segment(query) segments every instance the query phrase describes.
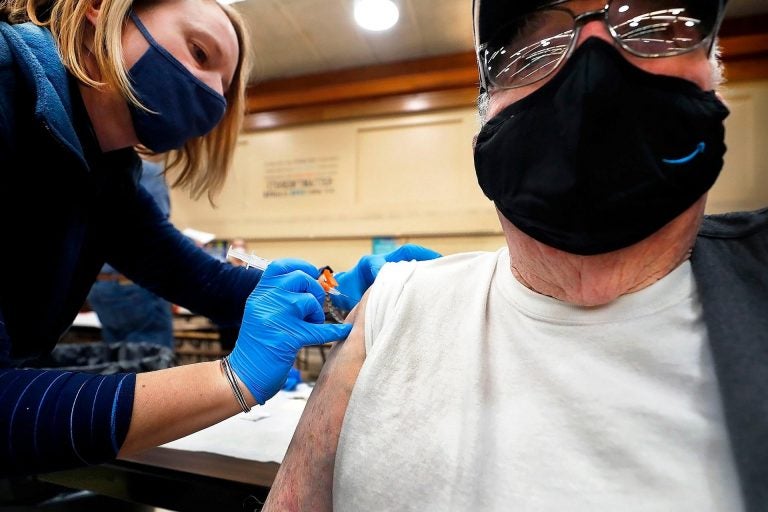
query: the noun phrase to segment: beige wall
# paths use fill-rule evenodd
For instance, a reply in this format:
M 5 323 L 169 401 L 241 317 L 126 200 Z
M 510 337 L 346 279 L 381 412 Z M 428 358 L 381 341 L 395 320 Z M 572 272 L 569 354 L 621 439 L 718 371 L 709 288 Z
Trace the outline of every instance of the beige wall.
M 471 141 L 478 125 L 474 109 L 459 109 L 422 115 L 399 116 L 331 123 L 242 135 L 235 159 L 235 168 L 213 210 L 205 201 L 193 202 L 182 194 L 174 193 L 172 199 L 172 219 L 179 228 L 191 227 L 215 233 L 220 238 L 243 237 L 257 254 L 269 258 L 292 256 L 307 259 L 319 265 L 329 264 L 335 268 L 344 268 L 371 251 L 371 236 L 395 236 L 399 242 L 414 240 L 448 253 L 478 248 L 498 247 L 503 244 L 494 210 L 477 186 L 473 169 Z
M 726 122 L 726 142 L 728 149 L 723 170 L 708 199 L 708 212 L 713 213 L 741 210 L 750 210 L 768 206 L 768 80 L 758 82 L 741 82 L 726 86 L 722 92 L 731 113 Z
M 266 258 L 301 257 L 319 265 L 329 264 L 339 269 L 348 267 L 361 255 L 371 252 L 371 236 L 389 236 L 426 245 L 446 254 L 471 250 L 491 250 L 504 245 L 493 208 L 478 189 L 473 168 L 471 142 L 478 125 L 474 108 L 467 108 L 433 113 L 328 123 L 253 133 L 242 136 L 235 156 L 235 167 L 214 209 L 205 201 L 194 202 L 176 191 L 172 195 L 172 219 L 179 228 L 191 227 L 215 233 L 218 238 L 244 237 L 255 252 Z M 732 113 L 726 123 L 728 151 L 722 176 L 710 194 L 709 212 L 759 208 L 768 204 L 768 81 L 737 83 L 723 91 Z

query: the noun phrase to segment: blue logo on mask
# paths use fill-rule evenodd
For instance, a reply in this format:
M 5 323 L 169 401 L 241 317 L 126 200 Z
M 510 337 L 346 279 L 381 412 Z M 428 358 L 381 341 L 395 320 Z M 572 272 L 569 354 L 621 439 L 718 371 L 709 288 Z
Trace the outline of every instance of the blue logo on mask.
M 130 103 L 129 108 L 137 137 L 142 144 L 154 152 L 163 152 L 181 147 L 190 139 L 207 134 L 217 125 L 224 115 L 227 103 L 225 97 L 201 81 L 154 39 L 135 13 L 130 12 L 131 18 L 150 45 L 146 52 L 130 69 L 128 74 L 137 97 L 148 112 Z
M 662 162 L 669 164 L 678 165 L 687 163 L 694 159 L 698 155 L 704 153 L 706 146 L 705 142 L 700 142 L 695 149 L 691 154 L 681 158 L 677 159 L 662 159 Z

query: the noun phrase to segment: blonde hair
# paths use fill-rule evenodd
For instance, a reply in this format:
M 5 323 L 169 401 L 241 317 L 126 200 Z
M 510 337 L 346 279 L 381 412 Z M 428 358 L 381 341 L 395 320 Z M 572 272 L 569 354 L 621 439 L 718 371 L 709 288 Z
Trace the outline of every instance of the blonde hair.
M 120 92 L 127 101 L 143 108 L 132 88 L 123 61 L 122 32 L 129 13 L 134 7 L 150 3 L 150 0 L 102 0 L 92 46 L 88 49 L 88 23 L 86 15 L 93 2 L 82 0 L 0 0 L 0 17 L 14 23 L 30 21 L 40 26 L 48 27 L 54 37 L 63 64 L 79 81 L 93 88 L 111 87 Z M 236 33 L 239 49 L 238 61 L 230 87 L 226 93 L 227 109 L 222 120 L 210 133 L 187 141 L 182 148 L 170 152 L 167 158 L 167 170 L 175 174 L 172 185 L 189 191 L 191 197 L 197 199 L 206 192 L 211 203 L 222 187 L 232 162 L 238 135 L 241 129 L 245 110 L 245 93 L 248 69 L 247 31 L 241 16 L 232 8 L 219 4 L 229 19 Z M 90 75 L 85 66 L 89 53 L 93 55 L 100 74 L 98 79 Z M 149 152 L 141 147 L 142 152 Z

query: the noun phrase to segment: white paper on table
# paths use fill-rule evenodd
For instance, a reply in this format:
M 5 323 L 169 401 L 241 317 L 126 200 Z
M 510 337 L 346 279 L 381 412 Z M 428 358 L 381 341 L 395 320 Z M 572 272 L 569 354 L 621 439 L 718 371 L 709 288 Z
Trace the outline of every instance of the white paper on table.
M 248 413 L 242 413 L 196 433 L 166 444 L 162 447 L 181 450 L 209 452 L 249 460 L 281 463 L 312 389 L 307 383 L 300 383 L 294 392 L 281 391 L 263 406 L 257 406 Z
M 210 233 L 192 228 L 188 228 L 181 230 L 182 234 L 203 245 L 208 243 L 215 239 L 216 235 L 212 233 Z

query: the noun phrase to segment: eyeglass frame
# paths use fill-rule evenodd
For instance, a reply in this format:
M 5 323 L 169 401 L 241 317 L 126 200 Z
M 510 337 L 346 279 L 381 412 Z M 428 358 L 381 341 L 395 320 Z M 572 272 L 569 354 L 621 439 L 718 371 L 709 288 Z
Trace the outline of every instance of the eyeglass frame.
M 700 49 L 706 42 L 710 42 L 708 51 L 711 55 L 716 35 L 719 31 L 725 14 L 725 0 L 718 0 L 718 12 L 710 34 L 693 46 L 671 53 L 644 54 L 625 46 L 607 19 L 608 10 L 614 0 L 607 0 L 603 8 L 598 10 L 587 11 L 576 15 L 571 9 L 557 6 L 573 0 L 556 0 L 531 11 L 527 14 L 540 11 L 558 11 L 567 13 L 573 18 L 573 29 L 567 49 L 553 68 L 541 77 L 529 83 L 509 86 L 493 86 L 494 89 L 502 90 L 518 88 L 534 84 L 550 76 L 558 70 L 563 63 L 567 61 L 575 50 L 577 41 L 582 27 L 591 21 L 596 21 L 601 18 L 609 33 L 613 43 L 618 45 L 624 51 L 641 58 L 662 58 L 682 55 Z M 489 43 L 483 43 L 478 46 L 477 56 L 480 78 L 480 91 L 485 92 L 489 90 L 488 63 L 482 53 L 486 51 Z

